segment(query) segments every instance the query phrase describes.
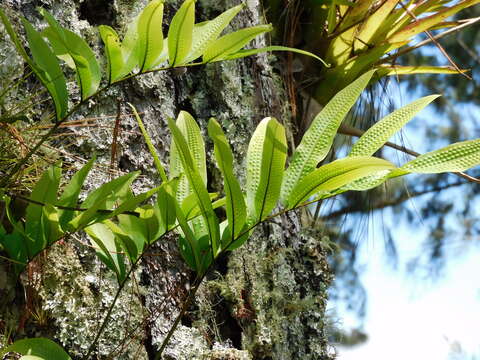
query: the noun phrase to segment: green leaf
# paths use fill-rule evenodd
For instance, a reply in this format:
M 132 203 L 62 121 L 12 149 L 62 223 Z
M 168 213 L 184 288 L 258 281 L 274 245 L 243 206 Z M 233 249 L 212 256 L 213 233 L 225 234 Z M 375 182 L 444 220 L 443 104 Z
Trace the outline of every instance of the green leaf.
M 27 246 L 27 242 L 25 236 L 20 232 L 15 229 L 15 231 L 9 234 L 0 234 L 0 243 L 6 251 L 10 259 L 15 261 L 14 267 L 16 275 L 19 275 L 26 267 L 29 261 L 28 251 Z
M 44 32 L 57 55 L 66 56 L 70 55 L 74 62 L 78 80 L 82 95 L 82 101 L 94 94 L 97 90 L 100 84 L 101 76 L 100 68 L 93 52 L 84 39 L 73 32 L 60 26 L 53 16 L 44 9 L 40 9 L 40 12 L 50 25 Z
M 413 173 L 431 173 L 454 172 L 462 172 L 470 168 L 480 164 L 480 139 L 476 139 L 452 144 L 440 149 L 422 155 L 400 167 L 400 170 Z
M 434 13 L 434 14 L 427 17 L 423 17 L 399 30 L 388 39 L 389 42 L 399 42 L 411 39 L 412 37 L 425 31 L 430 29 L 442 21 L 458 12 L 463 9 L 474 5 L 480 3 L 480 0 L 466 0 L 460 2 L 453 6 L 445 8 Z
M 121 176 L 101 186 L 88 195 L 84 202 L 80 206 L 88 210 L 82 212 L 72 220 L 69 222 L 68 227 L 70 231 L 76 231 L 81 229 L 86 226 L 91 225 L 90 223 L 100 218 L 102 219 L 106 218 L 104 214 L 99 214 L 97 210 L 104 209 L 110 209 L 114 206 L 116 202 L 121 202 L 125 200 L 129 192 L 129 186 L 139 174 L 139 172 L 132 172 L 132 173 Z
M 157 59 L 162 52 L 164 43 L 162 30 L 163 12 L 163 0 L 152 0 L 142 12 L 139 18 L 138 25 L 138 40 L 139 44 L 138 48 L 138 52 L 140 71 L 141 72 L 148 70 L 155 64 Z
M 124 67 L 120 72 L 123 76 L 132 72 L 135 67 L 139 66 L 140 60 L 139 56 L 140 50 L 139 52 L 138 29 L 139 16 L 136 16 L 129 25 L 126 33 L 121 45 L 124 63 Z
M 174 16 L 171 22 L 168 33 L 168 39 L 169 61 L 170 66 L 175 66 L 183 63 L 190 51 L 192 43 L 192 36 L 195 19 L 195 0 L 186 0 Z
M 44 237 L 47 241 L 47 245 L 51 244 L 58 240 L 63 234 L 62 230 L 59 223 L 59 216 L 58 211 L 52 204 L 47 204 L 43 207 L 42 212 L 41 223 L 41 227 Z
M 181 111 L 178 116 L 176 125 L 185 139 L 193 160 L 193 167 L 197 170 L 201 177 L 204 184 L 206 184 L 207 177 L 205 147 L 198 125 L 193 117 L 187 112 Z M 177 147 L 175 138 L 173 138 L 171 146 L 170 163 L 170 178 L 180 177 L 185 172 L 183 163 L 179 151 Z M 179 180 L 176 192 L 176 197 L 180 205 L 186 197 L 191 193 L 191 187 L 187 178 L 183 177 Z
M 380 77 L 387 76 L 411 75 L 416 74 L 459 74 L 458 70 L 452 67 L 446 66 L 443 67 L 439 66 L 411 66 L 389 65 L 382 65 L 377 68 L 377 72 Z M 461 73 L 465 73 L 469 70 L 461 70 Z
M 174 227 L 176 222 L 176 204 L 175 197 L 173 193 L 173 189 L 177 187 L 178 179 L 173 179 L 168 182 L 164 183 L 161 188 L 157 195 L 157 200 L 154 206 L 154 210 L 159 223 L 159 228 L 156 237 L 159 237 L 166 233 Z
M 147 243 L 147 239 L 144 233 L 144 222 L 135 216 L 127 215 L 118 215 L 118 225 L 109 220 L 102 222 L 110 229 L 122 246 L 129 259 L 132 263 L 136 261 L 142 252 Z M 137 211 L 141 211 L 141 209 L 137 209 Z
M 121 44 L 118 35 L 115 30 L 108 26 L 104 25 L 100 25 L 99 30 L 101 38 L 105 46 L 105 50 L 107 61 L 107 65 L 108 83 L 110 84 L 120 79 L 125 75 L 124 71 L 125 64 Z
M 327 67 L 331 67 L 325 61 L 316 55 L 310 52 L 303 50 L 289 47 L 281 46 L 266 46 L 268 47 L 258 48 L 254 49 L 240 50 L 230 55 L 224 57 L 224 60 L 230 60 L 234 59 L 243 58 L 252 55 L 265 52 L 280 51 L 285 51 L 292 52 L 312 57 L 323 63 Z
M 244 6 L 243 3 L 226 11 L 215 18 L 215 19 L 198 24 L 195 24 L 192 35 L 192 45 L 189 53 L 185 61 L 186 64 L 202 56 L 206 49 L 219 37 L 221 33 Z
M 369 15 L 366 20 L 362 25 L 361 29 L 357 35 L 356 34 L 356 39 L 353 45 L 356 51 L 363 50 L 367 49 L 369 44 L 373 45 L 374 39 L 379 32 L 383 32 L 383 24 L 391 13 L 396 7 L 400 0 L 385 0 L 380 6 L 376 8 L 375 12 Z M 388 31 L 388 28 L 384 30 Z M 391 42 L 396 42 L 392 40 Z
M 25 233 L 31 240 L 27 244 L 30 259 L 32 258 L 47 246 L 51 239 L 45 238 L 45 234 L 41 231 L 42 227 L 43 214 L 43 206 L 31 203 L 27 206 L 25 220 Z M 29 198 L 31 200 L 39 202 L 43 204 L 55 204 L 57 200 L 57 192 L 59 185 L 61 174 L 61 166 L 53 165 L 44 172 L 34 188 Z
M 32 338 L 30 339 L 24 339 L 15 341 L 13 344 L 3 349 L 0 353 L 2 356 L 9 352 L 14 352 L 19 353 L 23 355 L 29 355 L 37 357 L 41 359 L 48 360 L 71 360 L 70 356 L 63 349 L 63 348 L 51 340 L 44 338 Z
M 158 173 L 163 183 L 167 181 L 167 177 L 163 166 L 161 163 L 157 153 L 149 135 L 145 128 L 143 123 L 136 109 L 132 104 L 128 103 L 134 113 L 136 119 L 145 141 L 150 152 L 154 160 L 154 163 Z
M 382 119 L 366 131 L 355 144 L 352 148 L 349 156 L 369 156 L 374 154 L 378 150 L 397 132 L 420 111 L 434 100 L 441 95 L 433 95 L 421 98 L 401 108 L 396 110 Z
M 327 17 L 328 21 L 328 26 L 327 31 L 328 29 L 328 34 L 331 34 L 334 30 L 336 26 L 336 22 L 337 14 L 336 9 L 335 2 L 332 1 L 332 4 L 328 6 L 328 15 Z
M 201 211 L 202 216 L 205 222 L 206 229 L 210 242 L 214 256 L 216 256 L 219 243 L 219 226 L 217 217 L 212 207 L 207 189 L 197 166 L 197 162 L 193 158 L 182 132 L 172 119 L 169 119 L 169 127 L 172 133 L 178 152 L 181 161 L 192 192 L 195 196 L 198 205 Z M 193 127 L 187 127 L 192 131 Z
M 287 153 L 287 148 L 284 127 L 274 118 L 269 117 L 262 120 L 255 131 L 250 141 L 247 153 L 247 202 L 248 224 L 253 224 L 266 218 L 277 204 L 281 186 Z
M 103 223 L 95 223 L 95 224 L 85 227 L 85 231 L 98 247 L 97 254 L 107 267 L 116 273 L 118 282 L 120 283 L 124 280 L 126 275 L 125 268 L 124 257 L 122 253 L 122 249 L 118 241 L 116 241 L 115 235 L 108 226 Z
M 301 179 L 297 185 L 293 189 L 286 203 L 287 208 L 291 209 L 296 207 L 303 202 L 315 195 L 320 196 L 325 195 L 346 185 L 364 177 L 375 174 L 379 171 L 396 169 L 394 165 L 385 160 L 373 157 L 348 157 L 327 164 L 313 171 Z
M 67 113 L 68 107 L 68 96 L 65 78 L 55 55 L 45 42 L 40 34 L 32 26 L 27 20 L 22 19 L 22 22 L 26 31 L 27 38 L 34 62 L 29 62 L 34 72 L 49 92 L 54 102 L 57 120 L 62 120 Z
M 201 215 L 201 213 L 200 209 L 197 204 L 195 194 L 192 193 L 186 197 L 182 202 L 181 207 L 184 214 L 187 220 L 190 220 L 197 216 Z M 216 198 L 218 197 L 218 193 L 209 193 L 210 200 L 212 201 Z M 212 202 L 212 206 L 213 208 L 213 204 Z
M 203 55 L 203 62 L 207 63 L 208 62 L 220 61 L 240 50 L 252 40 L 260 34 L 271 31 L 273 29 L 271 25 L 258 25 L 260 26 L 251 27 L 239 30 L 221 37 L 212 43 L 205 51 Z
M 229 144 L 220 126 L 216 120 L 212 118 L 208 124 L 208 132 L 210 137 L 214 143 L 214 149 L 216 161 L 219 168 L 223 175 L 224 187 L 226 198 L 226 210 L 229 228 L 232 239 L 236 237 L 244 227 L 246 220 L 246 209 L 245 202 L 240 185 L 234 174 L 233 167 L 233 155 Z
M 174 202 L 176 207 L 176 215 L 179 224 L 182 231 L 179 238 L 179 244 L 180 252 L 189 266 L 200 273 L 201 267 L 200 254 L 198 248 L 198 243 L 196 238 L 188 224 L 185 216 L 181 208 L 176 200 L 174 198 Z
M 142 203 L 154 195 L 160 190 L 161 186 L 160 186 L 134 196 L 128 198 L 124 201 L 111 213 L 107 216 L 110 218 L 129 211 L 133 211 Z
M 293 188 L 297 185 L 299 181 L 315 169 L 318 163 L 324 159 L 328 153 L 330 149 L 337 131 L 342 121 L 356 101 L 369 82 L 375 71 L 369 71 L 334 96 L 331 100 L 314 119 L 308 130 L 305 133 L 298 147 L 294 153 L 288 169 L 286 170 L 281 192 L 281 200 L 285 205 L 285 201 L 289 198 Z
M 95 157 L 89 161 L 71 178 L 70 182 L 66 185 L 60 198 L 57 203 L 57 205 L 73 208 L 77 206 L 78 198 L 86 178 L 92 167 L 95 160 Z M 74 214 L 74 210 L 63 210 L 59 209 L 60 217 L 59 219 L 62 229 L 66 229 L 67 223 L 73 218 Z

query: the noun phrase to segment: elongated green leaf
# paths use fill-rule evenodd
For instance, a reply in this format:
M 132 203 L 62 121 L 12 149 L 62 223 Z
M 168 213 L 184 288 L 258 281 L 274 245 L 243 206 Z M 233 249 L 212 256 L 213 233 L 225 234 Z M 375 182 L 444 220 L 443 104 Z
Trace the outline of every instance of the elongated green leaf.
M 224 189 L 226 197 L 226 210 L 228 222 L 232 239 L 236 237 L 244 227 L 246 220 L 246 209 L 245 202 L 240 185 L 233 171 L 233 155 L 229 144 L 220 126 L 216 120 L 212 118 L 208 124 L 208 132 L 210 137 L 214 143 L 214 150 L 217 164 L 223 176 L 224 185 Z
M 71 178 L 70 182 L 66 185 L 60 198 L 57 203 L 57 205 L 75 208 L 77 205 L 79 195 L 85 180 L 92 167 L 95 160 L 95 157 L 89 161 Z M 63 210 L 59 209 L 60 217 L 60 224 L 65 231 L 66 227 L 66 224 L 73 218 L 74 214 L 74 210 Z
M 194 160 L 182 132 L 172 119 L 169 119 L 169 127 L 172 133 L 178 152 L 180 158 L 191 189 L 196 198 L 197 203 L 201 211 L 207 230 L 208 235 L 214 256 L 216 256 L 219 242 L 219 226 L 218 219 L 212 207 L 207 189 Z M 189 129 L 193 129 L 191 126 Z
M 427 153 L 422 155 L 400 167 L 400 170 L 415 173 L 431 173 L 454 172 L 461 172 L 480 164 L 480 139 L 476 139 L 452 144 L 438 150 Z
M 128 211 L 133 211 L 142 203 L 153 196 L 159 191 L 161 187 L 157 187 L 152 189 L 134 196 L 129 197 L 118 206 L 112 213 L 108 214 L 109 218 L 113 217 Z
M 125 270 L 124 258 L 120 244 L 116 241 L 114 233 L 110 229 L 109 227 L 102 223 L 96 223 L 85 228 L 85 231 L 98 247 L 97 254 L 101 260 L 105 263 L 106 266 L 116 273 L 118 282 L 122 282 L 125 278 L 126 273 Z
M 110 84 L 120 79 L 125 75 L 123 71 L 125 66 L 121 45 L 118 35 L 115 30 L 108 26 L 104 25 L 100 25 L 99 28 L 100 35 L 104 44 L 107 61 L 107 69 L 108 83 Z
M 163 46 L 163 35 L 162 31 L 163 11 L 163 0 L 152 0 L 142 12 L 139 18 L 138 26 L 139 38 L 138 36 L 139 48 L 140 71 L 142 72 L 151 68 L 155 63 L 157 59 L 162 52 Z
M 22 355 L 29 355 L 37 357 L 44 360 L 71 360 L 70 356 L 63 350 L 63 348 L 51 340 L 46 338 L 32 338 L 28 339 L 16 340 L 13 344 L 3 349 L 0 353 L 2 356 L 9 352 L 13 352 L 18 353 Z
M 284 127 L 274 118 L 265 118 L 260 123 L 251 138 L 248 149 L 247 156 L 247 203 L 248 223 L 253 224 L 266 218 L 277 204 L 280 192 L 287 153 L 287 148 Z
M 136 119 L 145 141 L 150 152 L 154 160 L 154 163 L 158 173 L 162 181 L 165 182 L 167 181 L 167 177 L 163 166 L 161 163 L 157 153 L 149 135 L 145 128 L 143 123 L 136 109 L 132 104 L 128 103 L 134 113 Z
M 195 204 L 189 206 L 188 207 L 186 203 L 188 198 L 187 197 L 182 205 L 182 210 L 187 220 L 188 221 L 189 221 L 198 217 L 201 216 L 201 212 L 198 206 Z M 226 203 L 226 198 L 224 197 L 219 199 L 212 202 L 212 207 L 214 210 L 223 207 L 225 207 Z M 217 193 L 209 194 L 211 198 L 212 199 L 218 195 Z M 184 212 L 189 210 L 188 214 Z M 192 196 L 191 194 L 189 197 Z
M 139 35 L 138 32 L 138 24 L 140 15 L 134 18 L 127 28 L 127 31 L 123 40 L 121 46 L 124 62 L 124 67 L 120 72 L 125 75 L 131 73 L 135 67 L 138 67 L 140 62 L 139 53 L 139 46 L 140 42 L 138 40 Z
M 198 125 L 193 117 L 187 112 L 181 111 L 178 116 L 176 125 L 185 139 L 191 154 L 193 163 L 192 165 L 198 172 L 204 184 L 206 184 L 207 177 L 205 147 Z M 170 177 L 173 178 L 181 176 L 185 172 L 184 167 L 175 138 L 173 138 L 171 147 L 170 162 Z M 188 178 L 184 176 L 179 180 L 176 193 L 176 197 L 180 204 L 191 192 L 191 187 Z
M 281 200 L 284 204 L 289 197 L 293 188 L 298 184 L 298 182 L 316 168 L 317 164 L 325 158 L 329 151 L 338 128 L 342 121 L 356 101 L 369 82 L 374 72 L 370 71 L 361 76 L 357 80 L 335 95 L 332 99 L 315 118 L 303 137 L 300 144 L 294 153 L 291 163 L 286 171 L 281 191 Z
M 88 195 L 84 202 L 80 206 L 88 210 L 82 212 L 72 220 L 69 222 L 68 227 L 70 231 L 76 231 L 81 229 L 97 219 L 104 219 L 106 215 L 97 213 L 99 209 L 110 209 L 114 206 L 116 202 L 121 202 L 125 200 L 128 194 L 130 185 L 139 174 L 139 172 L 133 172 L 115 179 L 101 186 Z
M 132 263 L 136 261 L 142 252 L 146 244 L 148 244 L 148 236 L 149 238 L 148 230 L 145 226 L 145 221 L 139 217 L 128 215 L 118 215 L 118 225 L 109 220 L 104 221 L 104 224 L 108 226 L 124 249 Z M 136 211 L 143 214 L 148 211 L 138 208 Z M 149 214 L 145 215 L 149 217 Z
M 328 13 L 327 17 L 328 21 L 327 20 L 328 25 L 327 30 L 330 35 L 334 30 L 336 26 L 337 10 L 335 2 L 332 1 L 332 5 L 331 3 L 328 8 Z
M 153 69 L 160 67 L 160 65 L 168 61 L 168 56 L 169 58 L 168 51 L 168 38 L 164 38 L 163 43 L 162 51 L 155 61 L 154 60 L 150 68 Z
M 32 69 L 45 87 L 46 87 L 52 98 L 55 105 L 57 120 L 61 120 L 66 115 L 68 107 L 68 96 L 65 78 L 55 55 L 45 42 L 40 34 L 32 26 L 27 20 L 22 19 L 22 22 L 26 31 L 27 38 L 33 59 L 33 65 Z
M 455 14 L 463 9 L 474 5 L 480 3 L 480 0 L 466 0 L 460 2 L 453 6 L 445 8 L 436 12 L 432 15 L 420 19 L 406 26 L 391 36 L 388 40 L 391 42 L 399 42 L 407 40 L 412 38 L 416 35 L 430 29 L 445 19 Z
M 200 210 L 196 201 L 195 194 L 192 193 L 186 197 L 182 202 L 181 207 L 184 214 L 187 220 L 189 220 L 201 214 Z M 218 197 L 218 193 L 209 193 L 210 200 L 212 201 Z M 213 208 L 213 204 L 212 202 L 212 206 Z
M 273 29 L 271 25 L 261 25 L 259 26 L 251 27 L 239 30 L 221 37 L 212 43 L 205 51 L 203 55 L 203 62 L 208 62 L 219 61 L 235 53 L 241 49 L 257 36 L 263 33 L 271 31 Z
M 174 16 L 171 22 L 168 33 L 168 39 L 169 61 L 170 66 L 175 66 L 183 63 L 190 51 L 192 43 L 192 36 L 195 19 L 195 0 L 186 0 Z
M 354 48 L 362 50 L 366 49 L 373 39 L 381 30 L 383 23 L 399 2 L 401 0 L 385 0 L 382 5 L 378 7 L 374 13 L 370 15 L 362 26 L 360 32 L 356 36 L 357 39 L 354 44 Z M 387 31 L 390 29 L 384 29 Z
M 342 192 L 351 190 L 358 191 L 365 191 L 376 187 L 384 183 L 387 179 L 391 178 L 394 173 L 400 170 L 397 169 L 387 169 L 383 170 L 378 170 L 373 172 L 367 176 L 361 178 L 351 182 L 340 188 L 339 190 L 332 193 L 334 196 Z M 398 176 L 405 174 L 403 173 Z
M 67 55 L 71 56 L 75 64 L 75 68 L 82 94 L 82 101 L 95 93 L 99 86 L 101 78 L 100 68 L 93 52 L 84 39 L 73 32 L 60 26 L 53 16 L 44 9 L 40 9 L 40 12 L 50 25 L 44 32 L 54 49 L 56 54 Z
M 49 240 L 41 230 L 42 228 L 42 220 L 44 215 L 43 210 L 43 206 L 32 203 L 30 203 L 26 209 L 25 226 L 25 233 L 32 241 L 27 242 L 27 246 L 29 253 L 29 257 L 32 258 L 47 246 Z M 57 200 L 57 192 L 59 185 L 61 174 L 61 166 L 53 165 L 43 173 L 40 179 L 35 186 L 29 198 L 31 200 L 39 202 L 43 204 L 54 204 Z
M 297 185 L 293 189 L 287 201 L 287 208 L 294 208 L 314 195 L 331 192 L 357 180 L 372 174 L 376 174 L 379 171 L 396 169 L 394 165 L 387 161 L 382 159 L 371 157 L 350 157 L 341 159 L 320 167 L 301 179 Z
M 60 238 L 63 234 L 62 230 L 59 223 L 59 215 L 57 210 L 54 206 L 50 204 L 46 204 L 42 209 L 41 226 L 41 230 L 46 241 L 48 245 L 52 244 Z
M 244 6 L 243 3 L 230 9 L 221 14 L 214 19 L 200 24 L 195 24 L 192 35 L 192 46 L 188 55 L 184 62 L 187 63 L 199 58 L 211 44 L 214 41 L 219 37 L 221 33 Z
M 189 266 L 191 266 L 195 271 L 200 271 L 201 267 L 200 253 L 198 247 L 198 243 L 196 238 L 188 224 L 184 214 L 181 208 L 176 200 L 174 198 L 174 202 L 176 206 L 176 216 L 181 229 L 183 233 L 180 233 L 179 244 L 180 252 Z
M 0 243 L 2 247 L 7 253 L 10 259 L 14 261 L 15 274 L 18 275 L 24 270 L 27 265 L 29 261 L 28 250 L 26 246 L 26 240 L 22 233 L 14 231 L 8 234 L 4 233 L 0 234 Z
M 157 195 L 157 200 L 154 206 L 155 215 L 158 220 L 159 224 L 159 228 L 155 238 L 157 238 L 163 235 L 173 228 L 176 222 L 176 204 L 175 197 L 173 193 L 173 189 L 177 188 L 178 179 L 173 179 L 168 182 L 164 183 L 161 188 Z
M 387 65 L 382 65 L 377 68 L 379 76 L 383 77 L 384 76 L 410 75 L 417 74 L 459 74 L 459 71 L 451 67 L 447 66 L 443 67 L 437 66 L 409 66 Z M 462 73 L 468 72 L 468 70 L 461 70 Z
M 438 97 L 440 95 L 433 95 L 421 98 L 401 108 L 396 110 L 382 119 L 366 131 L 354 145 L 349 155 L 352 156 L 369 156 L 374 154 L 378 150 L 397 132 L 420 111 Z
M 225 60 L 229 60 L 234 59 L 241 58 L 252 55 L 265 52 L 280 51 L 285 51 L 292 52 L 312 57 L 323 63 L 327 67 L 331 66 L 322 59 L 316 55 L 310 52 L 299 49 L 289 47 L 281 46 L 268 46 L 262 48 L 243 50 L 238 51 L 230 55 L 224 57 Z

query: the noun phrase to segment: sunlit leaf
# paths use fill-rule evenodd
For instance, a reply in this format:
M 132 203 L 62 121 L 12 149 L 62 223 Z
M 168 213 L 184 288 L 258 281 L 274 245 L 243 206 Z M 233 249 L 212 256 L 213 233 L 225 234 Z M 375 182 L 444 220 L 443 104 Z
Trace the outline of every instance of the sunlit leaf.
M 190 151 L 187 141 L 183 135 L 182 132 L 172 119 L 169 119 L 169 127 L 172 133 L 178 152 L 181 161 L 192 192 L 195 196 L 203 218 L 205 222 L 208 237 L 210 238 L 210 242 L 214 256 L 215 256 L 217 251 L 220 237 L 219 234 L 218 219 L 212 207 L 207 189 L 204 181 L 197 166 L 197 162 Z
M 204 52 L 218 37 L 225 28 L 244 6 L 243 3 L 230 9 L 221 14 L 214 19 L 200 24 L 195 24 L 192 35 L 192 46 L 187 58 L 185 60 L 185 64 L 202 56 Z
M 170 66 L 175 66 L 183 63 L 190 51 L 192 43 L 192 36 L 195 18 L 195 0 L 186 0 L 174 16 L 171 22 L 168 33 L 168 39 L 169 61 Z
M 239 30 L 221 37 L 212 43 L 205 51 L 203 55 L 203 62 L 210 62 L 222 60 L 240 50 L 252 40 L 260 34 L 271 31 L 273 29 L 271 25 L 258 25 L 260 26 L 251 27 Z
M 139 18 L 138 25 L 138 31 L 139 35 L 138 39 L 139 45 L 138 50 L 139 54 L 138 55 L 140 63 L 139 66 L 141 72 L 149 69 L 155 64 L 157 59 L 162 52 L 164 42 L 163 39 L 162 27 L 163 13 L 163 0 L 152 0 L 142 12 Z
M 40 34 L 32 26 L 27 20 L 22 19 L 33 60 L 30 64 L 34 72 L 49 92 L 54 102 L 56 112 L 57 120 L 61 120 L 66 115 L 68 107 L 68 96 L 65 78 L 55 55 L 45 42 Z
M 313 196 L 320 196 L 323 194 L 327 194 L 357 180 L 380 171 L 396 169 L 394 165 L 387 161 L 382 159 L 371 157 L 350 157 L 341 159 L 322 166 L 301 179 L 297 185 L 293 189 L 289 197 L 286 202 L 287 208 L 294 208 L 306 201 Z
M 32 338 L 28 339 L 23 339 L 15 341 L 13 344 L 1 350 L 0 354 L 4 355 L 9 352 L 18 353 L 22 355 L 29 355 L 37 357 L 44 360 L 71 360 L 70 356 L 65 352 L 61 346 L 49 339 L 45 338 Z
M 440 149 L 422 155 L 400 167 L 400 170 L 415 173 L 431 173 L 454 172 L 461 172 L 480 164 L 480 139 L 476 139 L 452 144 Z
M 69 207 L 73 208 L 77 207 L 78 198 L 86 178 L 92 167 L 95 160 L 95 157 L 89 161 L 73 176 L 69 182 L 64 188 L 63 192 L 56 204 L 65 207 Z M 59 221 L 63 229 L 66 229 L 66 224 L 73 218 L 74 214 L 74 210 L 65 210 L 59 209 L 60 217 Z
M 43 34 L 48 38 L 57 56 L 70 56 L 74 63 L 77 76 L 82 95 L 82 99 L 84 100 L 94 94 L 97 90 L 99 86 L 101 78 L 100 68 L 93 52 L 84 39 L 73 32 L 60 26 L 53 16 L 44 9 L 40 9 L 40 12 L 51 26 L 44 30 Z
M 214 143 L 214 149 L 216 161 L 219 168 L 223 175 L 224 189 L 226 197 L 226 210 L 228 222 L 232 239 L 236 237 L 244 227 L 246 220 L 246 209 L 244 197 L 239 183 L 234 174 L 233 167 L 233 155 L 229 144 L 220 126 L 215 119 L 211 118 L 208 124 L 208 132 L 210 137 Z
M 103 42 L 105 46 L 105 50 L 107 61 L 107 68 L 108 84 L 112 83 L 121 78 L 125 75 L 123 70 L 125 66 L 121 44 L 119 40 L 118 35 L 115 30 L 108 26 L 104 25 L 100 25 L 98 28 Z
M 85 228 L 85 231 L 98 247 L 97 254 L 101 260 L 105 263 L 106 266 L 116 273 L 118 282 L 122 282 L 125 278 L 126 273 L 125 268 L 124 258 L 120 244 L 116 241 L 114 233 L 103 223 L 96 223 Z
M 353 146 L 349 155 L 352 156 L 369 156 L 374 154 L 379 149 L 397 132 L 420 111 L 438 97 L 440 95 L 432 95 L 417 100 L 401 108 L 396 110 L 382 119 L 367 130 Z
M 374 72 L 370 71 L 363 75 L 354 82 L 338 93 L 334 97 L 322 110 L 315 118 L 309 128 L 305 133 L 298 147 L 294 153 L 288 169 L 286 170 L 281 192 L 281 201 L 285 204 L 286 199 L 289 198 L 291 191 L 298 183 L 303 178 L 316 168 L 317 164 L 325 158 L 329 151 L 336 133 L 342 121 L 356 101 L 369 82 Z
M 287 148 L 284 127 L 274 118 L 265 118 L 260 123 L 251 138 L 247 153 L 247 203 L 248 223 L 253 224 L 266 218 L 277 204 L 280 192 L 287 153 Z

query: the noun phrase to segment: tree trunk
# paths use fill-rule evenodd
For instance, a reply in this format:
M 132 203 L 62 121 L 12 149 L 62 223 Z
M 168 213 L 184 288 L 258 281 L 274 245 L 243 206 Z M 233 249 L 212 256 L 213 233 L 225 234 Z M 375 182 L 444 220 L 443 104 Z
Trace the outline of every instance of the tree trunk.
M 329 359 L 325 310 L 330 274 L 320 239 L 302 233 L 298 214 L 290 213 L 263 225 L 245 245 L 220 261 L 201 287 L 193 305 L 184 317 L 164 354 L 164 359 Z M 66 136 L 52 144 L 62 148 L 62 161 L 77 168 L 96 152 L 98 165 L 88 184 L 91 189 L 108 179 L 114 126 L 119 118 L 118 152 L 112 173 L 141 170 L 143 176 L 135 185 L 136 190 L 144 190 L 158 184 L 152 160 L 134 119 L 130 117 L 127 102 L 134 104 L 140 112 L 162 160 L 167 164 L 170 138 L 166 123 L 168 117 L 175 117 L 180 110 L 189 111 L 197 120 L 205 136 L 207 119 L 214 116 L 225 130 L 235 152 L 239 169 L 244 169 L 248 141 L 256 125 L 266 116 L 275 116 L 288 127 L 288 106 L 281 78 L 273 71 L 272 63 L 278 61 L 269 54 L 244 59 L 148 74 L 120 83 L 74 114 L 71 120 L 91 119 L 88 126 L 72 126 L 62 130 Z M 9 325 L 14 338 L 48 336 L 63 344 L 76 359 L 84 356 L 114 295 L 117 285 L 113 275 L 100 264 L 82 235 L 56 244 L 34 262 L 22 279 L 25 292 L 15 286 L 4 262 L 0 274 L 0 291 L 7 293 L 0 302 L 5 333 Z M 97 348 L 98 358 L 129 359 L 152 359 L 178 313 L 194 275 L 179 257 L 174 236 L 152 249 L 122 294 Z M 10 15 L 23 15 L 37 27 L 42 23 L 34 7 L 45 6 L 65 26 L 83 35 L 99 55 L 102 50 L 95 26 L 105 23 L 121 30 L 148 1 L 56 0 L 6 0 L 2 5 Z M 245 8 L 232 23 L 234 29 L 264 23 L 260 0 L 249 0 Z M 240 1 L 236 0 L 213 1 L 197 0 L 197 22 L 210 19 Z M 208 165 L 209 178 L 217 191 L 223 189 L 217 168 L 211 161 Z M 169 22 L 181 2 L 169 1 L 165 6 L 165 24 Z M 9 67 L 1 66 L 12 74 L 22 65 L 19 58 L 12 55 Z M 14 48 L 5 36 L 0 42 L 2 54 Z M 46 109 L 34 109 L 32 116 L 38 120 Z M 211 142 L 206 140 L 209 158 L 213 158 Z M 265 45 L 265 40 L 256 40 L 255 47 Z M 121 116 L 117 118 L 118 100 Z M 21 96 L 29 94 L 18 90 Z

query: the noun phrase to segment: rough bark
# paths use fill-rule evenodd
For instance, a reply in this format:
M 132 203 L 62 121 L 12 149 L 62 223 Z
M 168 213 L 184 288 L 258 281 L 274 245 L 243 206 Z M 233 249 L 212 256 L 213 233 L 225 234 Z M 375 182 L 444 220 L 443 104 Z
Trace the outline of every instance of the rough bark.
M 245 246 L 221 260 L 202 286 L 194 304 L 182 321 L 164 355 L 166 359 L 330 359 L 325 329 L 325 309 L 328 285 L 331 278 L 320 240 L 302 233 L 299 217 L 291 212 L 261 227 Z M 243 168 L 249 138 L 256 125 L 265 116 L 275 116 L 288 126 L 288 105 L 280 77 L 272 70 L 273 56 L 263 55 L 246 59 L 213 64 L 184 71 L 175 70 L 145 75 L 119 84 L 76 113 L 71 120 L 93 118 L 92 127 L 68 127 L 68 140 L 59 142 L 66 152 L 61 155 L 64 161 L 78 167 L 95 152 L 100 165 L 89 180 L 89 188 L 95 187 L 110 176 L 105 170 L 109 163 L 113 127 L 117 110 L 117 99 L 134 104 L 143 115 L 144 122 L 163 160 L 168 159 L 169 137 L 166 125 L 167 117 L 175 117 L 179 110 L 187 110 L 196 118 L 204 132 L 209 117 L 216 117 L 225 129 L 235 151 L 239 169 Z M 73 356 L 81 358 L 92 339 L 116 289 L 115 279 L 96 259 L 84 236 L 79 236 L 55 245 L 30 268 L 30 273 L 22 276 L 23 287 L 16 286 L 5 263 L 0 270 L 0 291 L 5 294 L 0 303 L 4 329 L 12 328 L 14 337 L 31 336 L 48 336 L 64 344 Z M 123 293 L 98 347 L 98 358 L 131 359 L 147 359 L 152 357 L 178 312 L 194 274 L 184 266 L 176 249 L 175 238 L 171 237 L 156 246 L 142 264 Z M 73 1 L 39 0 L 6 0 L 2 5 L 10 15 L 22 14 L 38 26 L 41 22 L 35 11 L 35 6 L 45 6 L 63 24 L 82 34 L 100 55 L 102 49 L 94 25 L 107 24 L 120 28 L 146 4 L 146 0 L 131 1 L 117 0 L 110 3 L 98 0 Z M 152 161 L 133 118 L 121 116 L 120 149 L 115 172 L 141 170 L 143 176 L 135 185 L 137 191 L 152 187 L 157 181 Z M 258 0 L 249 0 L 246 7 L 232 25 L 236 28 L 263 23 L 263 10 Z M 215 1 L 198 0 L 197 21 L 209 19 L 240 1 L 234 0 Z M 214 163 L 208 163 L 209 178 L 216 190 L 223 188 Z M 11 60 L 2 66 L 2 74 L 15 71 L 22 64 L 18 57 L 11 55 Z M 165 15 L 167 24 L 180 4 L 179 0 L 166 3 Z M 2 37 L 0 44 L 2 53 L 12 53 L 12 45 Z M 34 300 L 35 304 L 24 304 L 23 288 Z M 26 306 L 37 312 L 36 317 L 25 313 Z M 128 114 L 128 108 L 122 104 L 122 114 Z M 211 145 L 207 139 L 208 151 L 211 159 Z M 253 45 L 260 46 L 266 41 L 262 40 Z M 37 119 L 42 115 L 38 112 L 32 115 Z M 18 97 L 28 94 L 19 90 Z

